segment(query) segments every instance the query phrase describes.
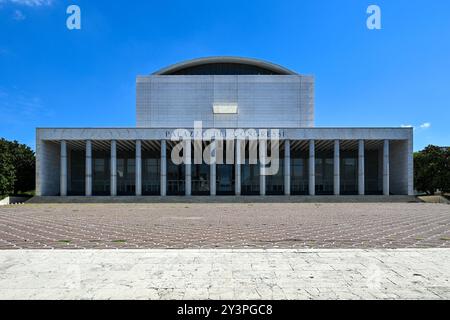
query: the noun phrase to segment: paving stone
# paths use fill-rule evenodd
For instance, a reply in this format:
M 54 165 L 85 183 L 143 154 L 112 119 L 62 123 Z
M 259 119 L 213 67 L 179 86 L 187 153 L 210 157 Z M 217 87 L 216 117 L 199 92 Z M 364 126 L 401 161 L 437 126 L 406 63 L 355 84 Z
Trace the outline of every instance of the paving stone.
M 450 299 L 450 249 L 350 249 L 324 249 L 230 250 L 226 249 L 212 250 L 123 250 L 0 250 L 0 299 L 359 299 Z M 277 266 L 295 264 L 299 268 L 278 270 Z M 371 260 L 377 260 L 376 268 L 372 265 Z M 330 267 L 318 270 L 317 265 Z M 237 263 L 242 259 L 244 263 Z
M 260 249 L 280 248 L 285 249 L 332 248 L 450 248 L 450 206 L 442 204 L 398 203 L 338 203 L 334 204 L 290 203 L 261 203 L 249 204 L 241 203 L 209 204 L 193 203 L 188 205 L 172 203 L 151 203 L 144 204 L 36 204 L 0 207 L 0 250 L 9 249 L 179 249 L 193 248 L 208 249 L 251 248 Z

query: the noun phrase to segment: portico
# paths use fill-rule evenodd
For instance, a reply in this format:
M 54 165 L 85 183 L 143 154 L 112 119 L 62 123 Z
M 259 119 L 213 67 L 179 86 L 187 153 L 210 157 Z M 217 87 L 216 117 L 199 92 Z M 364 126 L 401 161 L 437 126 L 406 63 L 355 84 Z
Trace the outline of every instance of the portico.
M 211 163 L 195 161 L 193 153 L 195 141 L 188 140 L 181 142 L 187 158 L 191 159 L 190 163 L 174 164 L 170 155 L 179 142 L 168 139 L 171 129 L 38 129 L 38 153 L 50 159 L 58 159 L 58 170 L 54 170 L 55 164 L 40 157 L 38 163 L 38 193 L 43 196 L 66 195 L 106 196 L 152 196 L 183 195 L 187 196 L 208 195 L 259 195 L 263 196 L 278 195 L 373 195 L 380 194 L 411 195 L 413 191 L 410 179 L 403 179 L 412 173 L 412 131 L 408 129 L 342 129 L 311 128 L 307 129 L 281 129 L 278 153 L 279 157 L 279 169 L 274 175 L 261 175 L 262 162 L 260 157 L 257 163 L 249 161 L 249 155 L 255 147 L 263 154 L 269 155 L 268 149 L 269 140 L 264 142 L 239 139 L 231 141 L 221 141 L 223 155 L 214 154 Z M 202 154 L 210 143 L 219 143 L 218 141 L 200 142 Z M 232 163 L 227 163 L 228 153 L 234 153 Z M 392 169 L 405 174 L 392 174 Z M 219 165 L 217 159 L 223 160 Z

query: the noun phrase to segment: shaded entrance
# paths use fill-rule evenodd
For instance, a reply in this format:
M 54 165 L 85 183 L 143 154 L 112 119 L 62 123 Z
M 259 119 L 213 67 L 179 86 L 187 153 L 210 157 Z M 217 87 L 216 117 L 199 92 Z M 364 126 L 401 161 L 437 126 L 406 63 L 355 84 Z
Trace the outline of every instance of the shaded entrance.
M 254 160 L 260 158 L 254 156 L 259 154 L 259 148 L 257 144 L 247 141 L 245 148 L 245 164 L 241 164 L 241 181 L 242 179 L 241 188 L 241 195 L 260 195 L 260 166 L 259 161 Z M 253 161 L 257 163 L 250 163 L 250 155 L 252 155 Z
M 309 162 L 308 156 L 309 152 L 309 145 L 307 141 L 291 141 L 291 157 L 290 161 L 291 167 L 291 195 L 309 195 L 309 178 L 308 174 Z
M 175 142 L 169 142 L 167 148 L 166 156 L 167 162 L 167 195 L 172 196 L 178 196 L 185 195 L 185 165 L 178 165 L 172 162 L 171 152 L 175 145 Z M 182 158 L 184 150 L 181 150 L 180 155 Z
M 160 149 L 161 147 L 159 143 L 154 141 L 143 141 L 142 144 L 142 195 L 160 195 L 161 193 L 160 189 L 161 175 L 161 155 Z
M 216 191 L 217 195 L 235 195 L 235 179 L 234 181 L 235 173 L 235 169 L 234 165 L 217 165 L 216 170 L 216 176 L 217 180 L 216 187 Z
M 86 156 L 84 150 L 73 149 L 69 149 L 68 166 L 68 195 L 73 196 L 81 196 L 85 195 L 85 174 Z
M 234 162 L 235 158 L 235 146 L 234 141 L 225 141 L 218 144 L 218 148 L 217 152 L 221 153 L 222 159 L 221 163 L 216 165 L 216 195 L 235 195 L 235 166 Z M 230 159 L 227 158 L 230 157 Z

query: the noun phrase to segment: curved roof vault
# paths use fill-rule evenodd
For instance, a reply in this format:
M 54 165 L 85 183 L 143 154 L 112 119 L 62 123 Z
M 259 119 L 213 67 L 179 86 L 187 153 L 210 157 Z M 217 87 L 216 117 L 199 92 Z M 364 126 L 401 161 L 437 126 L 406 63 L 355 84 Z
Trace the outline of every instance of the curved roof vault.
M 217 57 L 209 57 L 190 60 L 185 61 L 171 65 L 151 74 L 153 75 L 297 75 L 297 73 L 279 65 L 269 62 L 257 59 L 238 57 L 219 56 Z

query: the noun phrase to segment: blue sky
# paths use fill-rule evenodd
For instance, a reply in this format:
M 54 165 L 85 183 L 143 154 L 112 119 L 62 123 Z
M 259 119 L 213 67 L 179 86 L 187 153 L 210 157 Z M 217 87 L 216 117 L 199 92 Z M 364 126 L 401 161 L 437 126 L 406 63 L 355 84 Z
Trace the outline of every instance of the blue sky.
M 420 149 L 429 144 L 450 145 L 450 0 L 366 0 L 224 1 L 172 1 L 116 0 L 112 1 L 16 0 L 0 0 L 0 136 L 35 146 L 35 127 L 135 127 L 135 76 L 141 74 L 147 74 L 175 62 L 198 57 L 217 55 L 234 55 L 264 59 L 283 65 L 300 73 L 316 75 L 316 126 L 393 126 L 410 125 L 415 127 L 415 150 Z M 66 8 L 71 4 L 80 5 L 82 15 L 82 30 L 69 31 L 66 26 Z M 378 4 L 382 11 L 382 30 L 368 30 L 366 26 L 366 9 L 371 4 Z

